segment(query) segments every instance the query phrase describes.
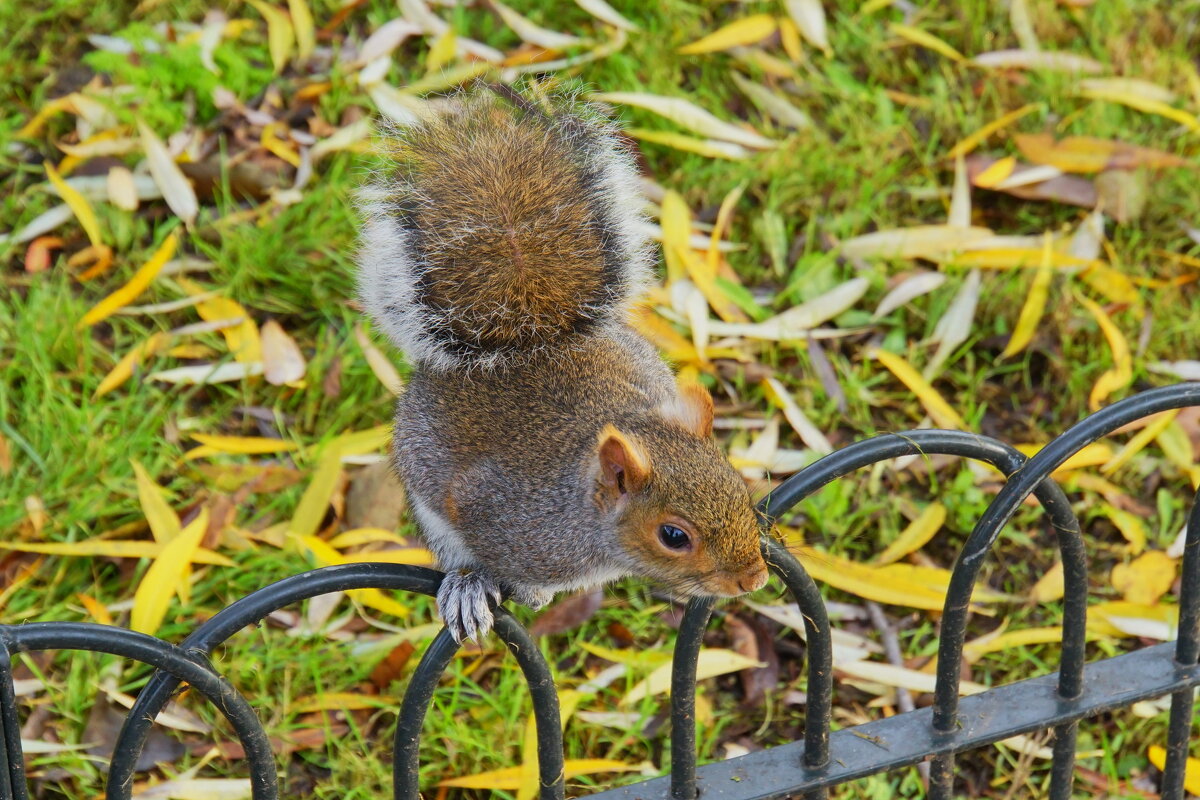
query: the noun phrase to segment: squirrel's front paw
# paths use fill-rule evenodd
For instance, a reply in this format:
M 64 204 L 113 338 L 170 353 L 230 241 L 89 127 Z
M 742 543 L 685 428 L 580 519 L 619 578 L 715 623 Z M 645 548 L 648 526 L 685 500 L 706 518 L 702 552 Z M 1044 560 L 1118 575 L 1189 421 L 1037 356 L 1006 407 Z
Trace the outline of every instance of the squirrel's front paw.
M 442 582 L 437 595 L 437 601 L 440 615 L 456 641 L 461 643 L 466 637 L 478 642 L 492 629 L 494 618 L 488 600 L 489 596 L 499 603 L 501 599 L 500 587 L 487 575 L 478 571 L 458 570 L 447 574 Z

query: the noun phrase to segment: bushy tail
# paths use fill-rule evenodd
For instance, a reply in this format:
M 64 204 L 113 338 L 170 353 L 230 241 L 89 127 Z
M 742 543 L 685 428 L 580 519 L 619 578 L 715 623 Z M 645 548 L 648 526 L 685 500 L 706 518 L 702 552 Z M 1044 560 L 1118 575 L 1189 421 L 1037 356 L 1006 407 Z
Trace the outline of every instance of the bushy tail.
M 415 362 L 434 369 L 488 368 L 522 362 L 537 353 L 563 350 L 601 326 L 623 319 L 625 307 L 647 278 L 649 257 L 641 224 L 641 203 L 632 159 L 608 122 L 592 108 L 568 98 L 534 99 L 506 91 L 504 96 L 477 88 L 437 104 L 415 125 L 395 130 L 390 145 L 392 161 L 380 180 L 359 194 L 366 217 L 359 254 L 361 298 L 374 321 Z

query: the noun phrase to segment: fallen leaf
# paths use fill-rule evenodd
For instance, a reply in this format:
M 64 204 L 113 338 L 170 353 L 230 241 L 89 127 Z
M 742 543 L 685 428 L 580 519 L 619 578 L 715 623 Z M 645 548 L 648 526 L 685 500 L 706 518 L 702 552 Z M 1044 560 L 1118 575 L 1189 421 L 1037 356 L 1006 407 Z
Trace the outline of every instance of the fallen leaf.
M 944 428 L 967 430 L 966 423 L 928 382 L 902 357 L 882 349 L 876 349 L 873 354 L 879 361 L 917 397 L 936 424 Z
M 924 508 L 921 512 L 874 560 L 875 565 L 885 565 L 890 564 L 923 547 L 942 528 L 947 516 L 947 510 L 941 503 L 933 502 Z
M 1030 591 L 1029 597 L 1031 602 L 1039 604 L 1053 602 L 1062 598 L 1065 594 L 1064 564 L 1060 561 L 1057 562 L 1043 575 L 1036 582 Z
M 194 224 L 199 208 L 198 201 L 193 187 L 169 153 L 166 147 L 153 131 L 139 119 L 138 125 L 143 145 L 147 155 L 147 164 L 154 181 L 170 209 L 190 227 Z
M 593 617 L 600 607 L 603 597 L 603 593 L 600 588 L 571 595 L 555 603 L 539 615 L 530 627 L 529 632 L 534 636 L 557 635 L 577 628 Z
M 677 53 L 684 55 L 702 54 L 726 50 L 732 47 L 747 45 L 758 42 L 774 34 L 777 29 L 775 18 L 764 12 L 739 19 L 685 46 L 678 48 Z
M 1114 588 L 1122 594 L 1126 602 L 1144 605 L 1154 605 L 1171 587 L 1177 574 L 1176 563 L 1161 551 L 1151 550 L 1134 559 L 1130 564 L 1119 564 L 1114 567 L 1111 574 L 1111 581 Z
M 763 663 L 746 657 L 732 650 L 713 648 L 700 649 L 696 664 L 696 677 L 698 681 L 746 669 L 762 667 Z M 658 667 L 646 678 L 633 687 L 617 704 L 623 706 L 632 704 L 644 698 L 670 691 L 673 665 L 669 662 Z
M 953 159 L 959 156 L 966 156 L 988 138 L 997 132 L 1009 126 L 1016 121 L 1041 107 L 1039 103 L 1031 103 L 1014 110 L 1005 114 L 964 138 L 949 151 L 948 157 Z
M 161 552 L 146 571 L 135 592 L 129 627 L 136 631 L 152 635 L 157 631 L 166 615 L 170 601 L 180 588 L 180 583 L 191 563 L 208 524 L 208 509 L 203 507 L 197 517 L 174 538 L 163 546 Z
M 641 30 L 637 25 L 631 22 L 614 9 L 604 0 L 575 0 L 577 5 L 598 19 L 621 30 L 630 31 Z
M 1106 503 L 1099 506 L 1097 510 L 1112 521 L 1122 535 L 1129 543 L 1128 549 L 1131 555 L 1137 556 L 1143 552 L 1147 543 L 1148 533 L 1145 525 L 1139 516 Z
M 932 292 L 945 283 L 947 277 L 944 273 L 925 270 L 918 270 L 896 284 L 880 302 L 872 315 L 872 320 L 877 320 L 906 305 L 916 298 Z
M 368 338 L 360 322 L 355 324 L 354 336 L 362 351 L 372 372 L 384 387 L 393 395 L 399 395 L 404 385 L 403 380 L 392 363 Z
M 562 50 L 582 44 L 584 40 L 579 37 L 572 35 L 550 30 L 537 25 L 514 10 L 497 0 L 490 0 L 490 5 L 501 17 L 507 26 L 513 30 L 523 41 L 543 47 L 549 50 Z
M 1111 88 L 1107 85 L 1100 87 L 1081 89 L 1080 95 L 1089 99 L 1120 104 L 1147 113 L 1164 117 L 1184 126 L 1194 132 L 1200 132 L 1200 119 L 1194 115 L 1172 106 L 1160 99 L 1145 96 L 1136 90 L 1132 90 L 1123 85 Z
M 1102 72 L 1105 66 L 1092 59 L 1072 53 L 1041 50 L 1035 51 L 1020 49 L 1010 49 L 983 53 L 969 59 L 973 65 L 987 68 L 1010 69 L 1035 69 L 1094 74 Z
M 1176 167 L 1195 167 L 1195 163 L 1166 152 L 1118 141 L 1085 136 L 1071 136 L 1056 141 L 1051 133 L 1017 134 L 1012 137 L 1023 157 L 1034 163 L 1052 165 L 1066 172 L 1090 173 L 1113 169 L 1127 170 L 1142 167 L 1157 169 Z
M 1044 313 L 1049 294 L 1050 283 L 1053 277 L 1052 260 L 1052 238 L 1046 233 L 1041 263 L 1033 279 L 1009 341 L 1000 358 L 1008 358 L 1022 351 L 1032 340 Z
M 266 380 L 273 385 L 282 385 L 299 381 L 304 377 L 307 363 L 294 339 L 287 333 L 276 320 L 268 320 L 261 329 L 261 356 Z
M 217 454 L 262 454 L 288 452 L 297 449 L 298 445 L 294 442 L 282 439 L 262 437 L 248 437 L 191 433 L 190 437 L 202 445 L 191 449 L 184 454 L 184 460 L 193 460 Z
M 1200 760 L 1187 756 L 1185 763 L 1184 787 L 1187 792 L 1193 795 L 1200 795 Z M 1166 749 L 1158 745 L 1151 745 L 1148 750 L 1148 759 L 1158 770 L 1164 770 L 1166 763 Z
M 441 781 L 437 786 L 472 789 L 501 790 L 513 790 L 519 788 L 521 782 L 522 766 L 505 768 Z M 639 771 L 643 769 L 642 765 L 607 759 L 566 759 L 563 765 L 563 775 L 566 780 L 580 776 L 608 772 L 620 772 Z
M 907 25 L 893 22 L 888 24 L 888 31 L 910 42 L 934 51 L 954 61 L 962 61 L 966 58 L 957 50 L 941 39 L 921 29 Z
M 1114 366 L 1099 377 L 1089 396 L 1089 407 L 1093 412 L 1099 410 L 1102 401 L 1116 391 L 1128 385 L 1132 380 L 1132 356 L 1126 339 L 1104 310 L 1096 303 L 1085 297 L 1079 296 L 1079 301 L 1092 315 L 1100 327 L 1112 353 Z
M 743 127 L 722 121 L 707 111 L 682 98 L 632 92 L 609 92 L 590 95 L 593 100 L 637 107 L 659 115 L 696 133 L 756 149 L 773 148 L 777 143 Z
M 98 221 L 90 204 L 85 197 L 65 182 L 51 163 L 47 161 L 44 165 L 47 176 L 57 192 L 79 221 L 93 246 L 103 246 Z
M 80 329 L 96 323 L 110 316 L 118 309 L 129 304 L 146 289 L 174 254 L 178 241 L 177 232 L 171 232 L 147 262 L 137 270 L 129 282 L 103 299 L 87 312 L 75 327 Z
M 808 41 L 828 55 L 832 53 L 827 34 L 826 16 L 822 3 L 818 0 L 785 0 L 785 7 L 791 19 L 804 37 Z
M 266 21 L 268 29 L 268 45 L 275 73 L 281 73 L 289 61 L 295 40 L 295 34 L 292 21 L 285 12 L 261 0 L 246 0 L 249 4 L 253 6 Z

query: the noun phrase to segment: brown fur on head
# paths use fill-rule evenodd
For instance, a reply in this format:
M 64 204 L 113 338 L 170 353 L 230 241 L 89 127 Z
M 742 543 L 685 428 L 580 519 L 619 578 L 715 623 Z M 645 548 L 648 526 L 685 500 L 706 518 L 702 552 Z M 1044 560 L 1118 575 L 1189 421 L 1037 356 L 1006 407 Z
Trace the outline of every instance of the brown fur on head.
M 684 387 L 676 401 L 644 418 L 626 420 L 622 428 L 608 424 L 597 436 L 598 473 L 595 500 L 600 507 L 618 515 L 618 539 L 633 571 L 687 595 L 734 596 L 760 588 L 767 581 L 767 569 L 760 550 L 760 524 L 744 483 L 712 440 L 712 401 L 703 387 Z

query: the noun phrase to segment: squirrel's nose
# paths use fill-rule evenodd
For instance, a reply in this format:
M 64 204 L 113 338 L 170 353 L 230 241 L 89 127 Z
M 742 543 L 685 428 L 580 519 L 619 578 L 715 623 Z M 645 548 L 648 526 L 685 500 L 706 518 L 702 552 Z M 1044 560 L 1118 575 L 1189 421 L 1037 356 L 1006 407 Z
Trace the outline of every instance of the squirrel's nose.
M 751 592 L 761 588 L 765 585 L 769 577 L 767 568 L 764 566 L 751 573 L 744 575 L 738 579 L 738 585 L 742 592 Z

